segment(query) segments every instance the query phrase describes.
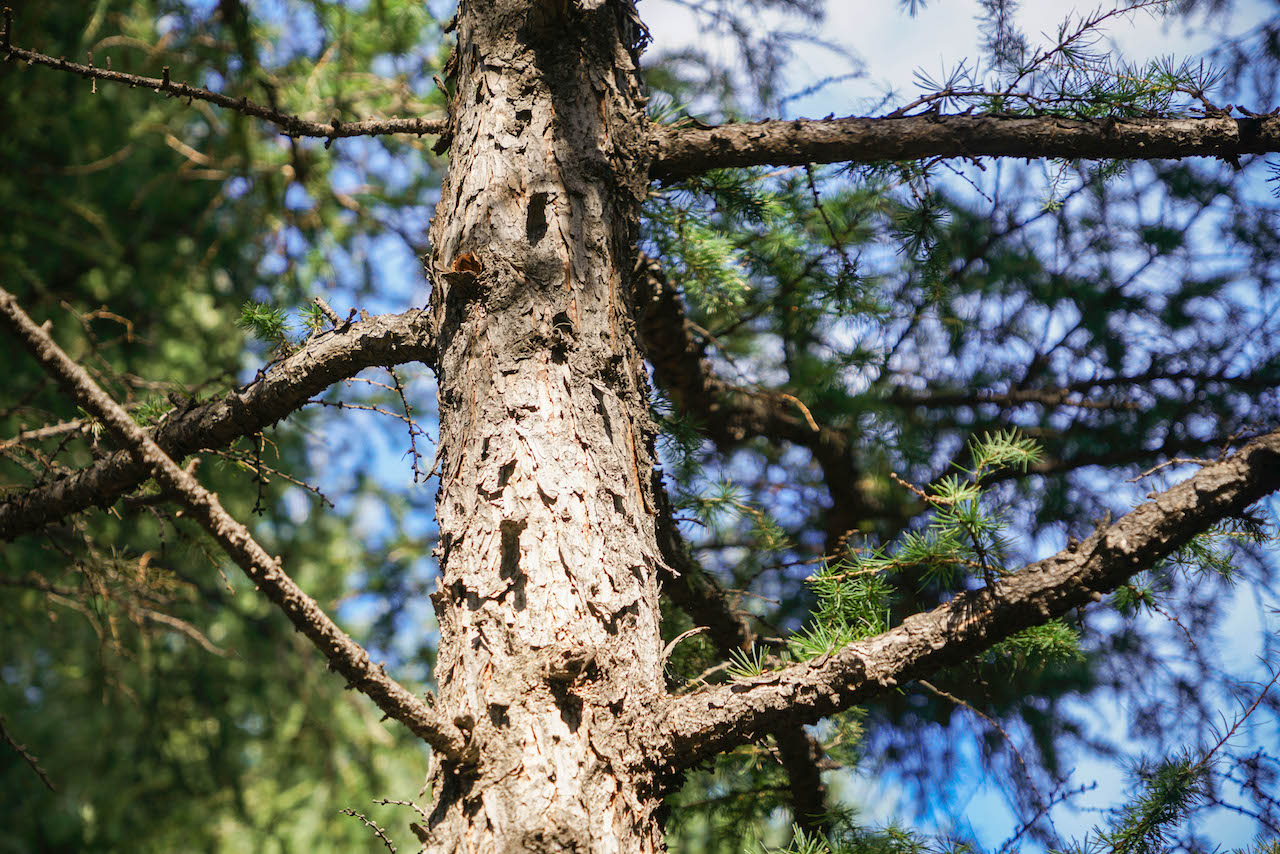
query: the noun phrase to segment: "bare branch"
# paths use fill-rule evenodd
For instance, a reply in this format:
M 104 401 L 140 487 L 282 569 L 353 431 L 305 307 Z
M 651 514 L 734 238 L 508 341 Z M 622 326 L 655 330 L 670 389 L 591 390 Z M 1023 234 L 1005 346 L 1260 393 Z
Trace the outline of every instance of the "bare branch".
M 57 790 L 45 771 L 39 763 L 37 757 L 30 753 L 26 747 L 15 740 L 7 730 L 4 717 L 0 715 L 0 740 L 2 740 L 24 760 L 50 791 L 56 792 Z
M 854 117 L 823 120 L 768 121 L 692 127 L 662 126 L 654 127 L 652 178 L 671 179 L 715 169 L 763 165 L 792 166 L 816 163 L 889 161 L 942 157 L 1008 156 L 1012 157 L 1080 159 L 1179 158 L 1193 156 L 1213 156 L 1233 161 L 1240 156 L 1280 151 L 1280 117 L 1126 118 L 1074 119 L 1052 116 L 930 115 L 889 118 Z
M 386 674 L 381 665 L 374 664 L 365 650 L 342 631 L 284 571 L 278 559 L 267 554 L 247 529 L 225 511 L 216 495 L 205 489 L 192 474 L 182 469 L 131 417 L 94 382 L 87 372 L 64 353 L 43 329 L 36 325 L 7 290 L 0 288 L 0 315 L 28 351 L 72 394 L 78 403 L 95 416 L 139 459 L 161 486 L 177 495 L 189 512 L 255 584 L 326 657 L 330 666 L 346 679 L 348 685 L 370 697 L 387 716 L 400 721 L 439 752 L 454 759 L 460 756 L 464 743 L 463 735 L 421 700 Z
M 941 607 L 909 617 L 891 631 L 752 680 L 743 680 L 671 699 L 664 714 L 662 751 L 677 767 L 688 767 L 775 729 L 782 720 L 809 723 L 980 652 L 1016 633 L 1090 604 L 1222 519 L 1242 513 L 1257 500 L 1280 488 L 1280 433 L 1266 434 L 1222 461 L 1205 467 L 1195 476 L 1158 495 L 1086 540 L 997 581 L 993 588 L 963 593 Z
M 152 439 L 174 460 L 201 449 L 225 447 L 240 436 L 256 434 L 300 408 L 326 387 L 371 366 L 387 366 L 431 359 L 433 347 L 425 311 L 413 310 L 402 314 L 377 316 L 319 335 L 244 388 L 172 415 L 152 432 Z M 13 496 L 0 503 L 0 541 L 9 540 L 91 506 L 108 506 L 118 497 L 138 487 L 151 473 L 128 449 L 105 456 L 85 468 Z
M 1059 388 L 1013 388 L 1006 391 L 979 390 L 948 392 L 916 392 L 898 387 L 885 400 L 896 405 L 907 407 L 921 406 L 942 408 L 963 407 L 975 407 L 985 404 L 992 404 L 1006 408 L 1014 408 L 1028 404 L 1035 404 L 1050 408 L 1064 407 L 1069 408 L 1107 410 L 1138 410 L 1142 405 L 1135 401 L 1111 398 L 1092 400 Z
M 9 439 L 0 440 L 0 449 L 16 446 L 28 442 L 33 442 L 83 431 L 88 426 L 85 421 L 78 419 L 36 428 L 23 430 L 13 437 Z
M 372 119 L 355 122 L 342 122 L 336 119 L 329 123 L 315 122 L 252 102 L 245 98 L 236 98 L 204 88 L 170 81 L 168 67 L 164 67 L 162 79 L 124 73 L 69 61 L 7 44 L 8 55 L 27 62 L 73 73 L 88 79 L 127 84 L 132 88 L 143 87 L 172 97 L 201 100 L 249 116 L 265 120 L 279 127 L 282 132 L 292 137 L 314 137 L 332 140 L 337 138 L 397 134 L 438 135 L 445 131 L 448 121 L 412 118 Z

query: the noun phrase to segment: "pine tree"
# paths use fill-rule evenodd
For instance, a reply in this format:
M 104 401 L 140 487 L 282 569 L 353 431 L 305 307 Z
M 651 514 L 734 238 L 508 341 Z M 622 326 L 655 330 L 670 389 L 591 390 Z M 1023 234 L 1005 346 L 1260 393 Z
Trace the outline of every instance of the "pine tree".
M 439 33 L 419 6 L 387 3 L 365 13 L 316 3 L 314 56 L 259 46 L 273 18 L 227 2 L 208 23 L 157 6 L 158 34 L 185 38 L 184 63 L 143 74 L 41 54 L 41 30 L 6 12 L 7 76 L 73 80 L 104 146 L 111 127 L 74 73 L 137 104 L 122 83 L 155 90 L 168 122 L 216 108 L 183 132 L 211 140 L 204 151 L 166 130 L 165 143 L 223 183 L 178 215 L 158 204 L 154 238 L 76 270 L 18 240 L 4 247 L 18 278 L 0 293 L 5 326 L 45 373 L 5 404 L 13 422 L 33 403 L 64 420 L 17 435 L 0 507 L 0 537 L 49 546 L 126 597 L 110 601 L 204 639 L 198 627 L 147 606 L 165 580 L 148 572 L 150 541 L 174 531 L 197 548 L 219 548 L 342 679 L 432 750 L 422 802 L 408 811 L 424 851 L 663 851 L 666 833 L 686 847 L 735 846 L 781 804 L 796 823 L 792 850 L 914 850 L 939 844 L 892 828 L 872 831 L 834 809 L 820 772 L 879 748 L 902 768 L 939 758 L 917 730 L 972 712 L 1009 744 L 1003 721 L 1029 735 L 1037 751 L 992 753 L 1028 783 L 1014 799 L 1040 842 L 1060 844 L 1037 820 L 1060 796 L 1060 765 L 1077 728 L 1064 698 L 1129 682 L 1154 730 L 1210 724 L 1211 652 L 1196 642 L 1225 613 L 1215 600 L 1240 565 L 1262 571 L 1269 529 L 1258 502 L 1280 487 L 1275 219 L 1254 199 L 1259 155 L 1280 150 L 1280 119 L 1213 101 L 1214 70 L 1175 61 L 1137 67 L 1111 61 L 1092 40 L 1119 10 L 1071 21 L 1043 48 L 1015 29 L 1012 3 L 987 2 L 989 71 L 965 65 L 912 101 L 869 118 L 743 122 L 741 90 L 698 88 L 679 61 L 642 73 L 649 33 L 631 0 L 466 1 Z M 438 387 L 435 614 L 434 695 L 408 689 L 327 614 L 298 568 L 336 557 L 344 533 L 328 527 L 318 548 L 264 485 L 268 428 L 362 370 L 386 369 L 374 395 L 339 405 L 401 410 L 417 474 L 421 430 L 400 374 L 416 362 L 431 367 Z M 175 310 L 222 286 L 206 260 L 212 244 L 246 280 L 273 274 L 248 203 L 217 209 L 244 198 L 279 217 L 285 287 L 236 281 L 241 327 L 260 341 L 257 373 L 216 391 L 139 401 L 132 391 L 169 366 L 138 347 L 98 353 L 94 322 Z M 396 225 L 394 194 L 348 194 L 329 148 L 371 152 L 366 136 L 415 161 L 401 203 L 418 202 L 447 151 L 424 260 L 429 306 L 379 314 L 312 301 L 297 325 L 289 309 L 318 294 L 323 257 Z M 1144 771 L 1144 793 L 1087 847 L 1155 851 L 1195 807 L 1218 799 L 1210 769 L 1227 738 Z M 987 194 L 972 165 L 1003 156 L 1056 162 L 1035 203 Z M 756 107 L 779 110 L 781 33 L 754 44 L 732 9 L 703 7 L 742 37 Z M 1195 675 L 1149 691 L 1162 639 L 1134 628 L 1141 611 L 1165 615 L 1184 637 Z M 227 337 L 226 298 L 204 344 L 181 343 L 178 382 L 196 384 L 206 363 L 234 374 L 240 341 Z M 418 71 L 370 91 L 354 59 L 392 68 L 418 32 L 440 39 L 425 58 L 434 89 Z M 33 575 L 6 555 L 6 584 L 29 588 L 26 617 L 53 597 L 84 602 L 104 594 L 52 586 L 53 561 Z M 126 289 L 129 270 L 156 273 L 152 244 L 182 248 L 162 261 L 193 280 L 188 293 Z M 63 288 L 75 288 L 84 330 L 41 326 Z M 184 462 L 221 452 L 252 475 L 239 481 Z M 749 9 L 781 8 L 816 21 L 815 4 L 755 2 Z M 111 224 L 136 195 L 81 217 Z M 1206 259 L 1202 227 L 1238 255 Z M 81 163 L 85 174 L 118 167 L 106 149 Z M 165 229 L 192 220 L 209 234 L 186 242 Z M 1274 827 L 1274 801 L 1258 786 L 1259 822 Z M 42 217 L 54 198 L 11 195 Z M 1274 772 L 1274 759 L 1258 753 L 1251 781 Z M 310 117 L 287 112 L 325 88 Z M 1110 597 L 1112 623 L 1085 620 Z M 774 601 L 753 607 L 732 591 L 745 589 Z M 137 528 L 155 505 L 178 508 Z M 271 521 L 245 525 L 247 504 Z

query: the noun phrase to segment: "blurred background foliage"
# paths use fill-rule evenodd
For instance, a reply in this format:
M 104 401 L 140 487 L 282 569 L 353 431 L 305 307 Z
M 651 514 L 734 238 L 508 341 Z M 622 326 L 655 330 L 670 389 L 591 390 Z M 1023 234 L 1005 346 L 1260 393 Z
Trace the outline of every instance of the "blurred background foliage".
M 1039 448 L 1038 459 L 982 472 L 980 507 L 999 532 L 1004 567 L 1056 549 L 1193 468 L 1172 464 L 1133 484 L 1125 481 L 1168 461 L 1212 456 L 1275 424 L 1280 366 L 1279 233 L 1264 160 L 1233 165 L 1210 162 L 1051 165 L 935 163 L 720 172 L 653 189 L 642 244 L 677 287 L 711 369 L 749 394 L 780 394 L 845 443 L 817 448 L 781 435 L 732 435 L 658 367 L 653 405 L 664 426 L 662 460 L 692 554 L 730 595 L 761 640 L 732 659 L 705 634 L 680 643 L 667 670 L 676 688 L 771 667 L 838 620 L 873 631 L 981 581 L 983 574 L 900 557 L 937 519 L 900 479 L 923 488 L 972 463 L 974 440 L 1015 428 Z M 11 543 L 0 552 L 0 716 L 58 786 L 49 792 L 15 752 L 0 748 L 1 851 L 346 850 L 378 846 L 347 806 L 400 830 L 411 816 L 368 800 L 415 798 L 426 768 L 422 747 L 348 691 L 151 486 L 136 496 Z M 338 309 L 400 310 L 426 301 L 417 259 L 444 163 L 423 139 L 290 140 L 233 114 L 11 62 L 1 64 L 0 270 L 27 309 L 141 421 L 250 379 L 275 345 L 253 337 L 251 301 L 283 314 L 301 335 L 298 307 L 319 294 Z M 1275 662 L 1273 556 L 1247 542 L 1230 550 L 1232 573 L 1203 556 L 1146 573 L 1109 608 L 904 689 L 819 727 L 833 828 L 856 850 L 909 850 L 920 841 L 895 830 L 860 831 L 868 780 L 897 793 L 902 820 L 965 836 L 959 820 L 973 791 L 955 778 L 984 770 L 1016 825 L 1089 783 L 1068 775 L 1084 759 L 1161 755 L 1204 741 L 1258 671 L 1233 663 L 1256 654 Z M 294 577 L 403 679 L 428 686 L 434 638 L 431 491 L 412 470 L 410 440 L 429 469 L 434 397 L 430 376 L 409 366 L 346 383 L 265 436 L 201 458 L 200 477 L 282 557 Z M 148 75 L 159 72 L 318 120 L 442 114 L 433 79 L 446 60 L 445 5 L 395 1 L 101 2 L 15 5 L 14 44 Z M 778 116 L 863 70 L 854 56 L 818 39 L 823 4 L 806 0 L 679 0 L 704 27 L 699 47 L 653 45 L 645 61 L 657 121 Z M 791 785 L 768 741 L 696 770 L 671 806 L 672 851 L 735 852 L 762 838 L 784 844 L 790 833 Z M 0 339 L 7 376 L 0 404 L 0 491 L 13 494 L 112 449 L 11 341 Z M 1280 17 L 1275 5 L 1236 12 L 1241 36 L 1214 49 L 1215 102 L 1275 107 Z M 1274 740 L 1219 756 L 1214 787 L 1179 833 L 1191 848 L 1222 800 L 1278 833 Z M 1002 86 L 1021 43 L 1012 3 L 984 0 L 992 78 L 961 68 L 934 88 Z M 828 80 L 791 80 L 796 52 L 818 48 L 844 58 Z M 1064 80 L 1046 65 L 1015 91 L 1039 97 Z M 1186 21 L 1227 20 L 1221 1 L 1175 9 Z M 1255 713 L 1256 734 L 1274 726 L 1280 705 L 1269 695 Z M 1039 822 L 1020 842 L 1061 847 L 1052 824 Z M 845 112 L 885 113 L 908 99 L 841 105 Z M 1072 61 L 1094 74 L 1106 59 L 1083 44 Z M 874 581 L 846 587 L 843 578 L 875 561 Z M 1190 112 L 1199 103 L 1171 89 L 1168 110 Z M 1261 637 L 1232 636 L 1252 608 Z M 671 607 L 669 639 L 695 625 Z
M 0 749 L 0 851 L 337 851 L 363 847 L 369 831 L 337 810 L 364 807 L 373 797 L 414 798 L 425 774 L 425 749 L 328 674 L 322 659 L 225 561 L 197 527 L 177 518 L 152 483 L 133 498 L 11 543 L 0 550 L 0 702 L 6 728 L 38 758 L 58 792 L 49 792 L 14 751 Z M 56 339 L 144 422 L 244 382 L 271 353 L 236 327 L 247 300 L 294 306 L 316 295 L 371 294 L 378 289 L 372 259 L 380 242 L 409 227 L 439 182 L 440 163 L 418 139 L 361 140 L 327 150 L 313 141 L 291 141 L 235 114 L 10 62 L 0 64 L 0 211 L 0 261 L 6 284 L 34 316 L 51 321 Z M 356 11 L 340 3 L 290 3 L 251 8 L 240 3 L 104 2 L 15 4 L 13 42 L 147 76 L 168 65 L 172 77 L 319 118 L 435 114 L 440 108 L 429 78 L 439 64 L 440 24 L 419 2 L 378 2 Z M 199 475 L 242 520 L 264 511 L 254 528 L 310 593 L 331 609 L 352 595 L 360 572 L 378 572 L 411 555 L 369 557 L 356 528 L 355 497 L 377 492 L 361 483 L 359 456 L 327 480 L 346 496 L 335 510 L 289 481 L 309 477 L 327 453 L 323 414 L 303 413 L 263 436 L 201 459 Z M 10 339 L 0 349 L 6 372 L 0 416 L 0 490 L 10 492 L 84 465 L 114 447 Z M 346 393 L 346 400 L 374 406 L 390 401 L 387 391 L 371 386 Z M 10 439 L 44 425 L 62 425 L 49 437 L 16 445 Z M 409 677 L 425 678 L 430 661 L 419 660 Z M 356 629 L 372 621 L 361 612 L 351 618 Z M 395 182 L 379 179 L 395 161 Z

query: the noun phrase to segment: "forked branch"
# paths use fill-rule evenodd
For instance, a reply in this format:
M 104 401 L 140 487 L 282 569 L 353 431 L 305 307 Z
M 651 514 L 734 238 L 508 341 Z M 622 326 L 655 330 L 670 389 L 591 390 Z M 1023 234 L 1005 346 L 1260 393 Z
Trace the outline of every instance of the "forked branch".
M 911 616 L 888 632 L 751 680 L 743 680 L 671 699 L 662 724 L 663 742 L 658 748 L 676 768 L 685 768 L 772 731 L 783 721 L 807 723 L 858 704 L 880 693 L 967 658 L 1016 633 L 1094 602 L 1136 573 L 1151 566 L 1217 522 L 1243 513 L 1250 505 L 1280 488 L 1280 430 L 1263 436 L 1222 461 L 1205 466 L 1197 475 L 1152 498 L 1113 524 L 1100 529 L 1087 540 L 998 580 L 993 588 L 963 593 L 941 607 Z
M 373 663 L 366 651 L 337 626 L 319 606 L 285 573 L 278 559 L 269 555 L 245 528 L 222 507 L 216 495 L 205 489 L 192 474 L 183 469 L 75 362 L 24 312 L 10 292 L 0 287 L 0 316 L 28 351 L 89 412 L 100 420 L 138 459 L 164 488 L 172 492 L 188 511 L 256 585 L 325 656 L 331 667 L 346 679 L 349 686 L 371 698 L 386 715 L 401 722 L 447 757 L 458 758 L 465 744 L 462 734 L 420 699 L 386 674 L 381 666 Z
M 152 439 L 171 457 L 179 460 L 197 450 L 223 448 L 241 436 L 255 434 L 299 409 L 323 389 L 368 367 L 396 365 L 431 359 L 432 343 L 424 311 L 412 310 L 401 314 L 377 316 L 319 335 L 244 388 L 232 391 L 220 398 L 176 412 L 152 432 Z M 145 481 L 152 472 L 126 448 L 104 456 L 87 467 L 11 496 L 0 503 L 0 541 L 6 541 L 93 506 L 107 506 Z

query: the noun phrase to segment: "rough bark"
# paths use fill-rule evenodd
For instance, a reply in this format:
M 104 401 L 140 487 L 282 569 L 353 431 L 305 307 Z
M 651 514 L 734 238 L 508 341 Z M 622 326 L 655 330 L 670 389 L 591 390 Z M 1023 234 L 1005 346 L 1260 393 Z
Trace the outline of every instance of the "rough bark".
M 863 162 L 949 157 L 1007 156 L 1033 158 L 1094 159 L 1139 159 L 1211 156 L 1232 160 L 1244 155 L 1280 151 L 1280 117 L 1247 118 L 1213 117 L 1177 119 L 1120 118 L 1072 119 L 1049 116 L 1031 117 L 984 115 L 927 115 L 895 118 L 851 118 L 727 124 L 715 127 L 665 127 L 655 130 L 653 178 L 672 179 L 713 169 L 765 165 L 782 166 L 854 161 Z
M 432 229 L 432 307 L 438 326 L 441 487 L 437 504 L 442 580 L 434 599 L 442 631 L 436 673 L 442 706 L 470 733 L 470 762 L 440 761 L 432 771 L 433 803 L 428 852 L 483 851 L 653 852 L 663 848 L 653 784 L 628 724 L 662 692 L 652 460 L 652 438 L 642 360 L 636 349 L 627 276 L 635 263 L 634 232 L 646 186 L 645 118 L 625 11 L 618 3 L 475 0 L 459 5 L 451 163 Z
M 178 414 L 148 437 L 117 411 L 111 416 L 130 447 L 88 468 L 0 505 L 0 538 L 115 497 L 152 474 L 177 493 L 303 631 L 332 647 L 334 666 L 437 748 L 425 851 L 657 852 L 662 849 L 658 802 L 683 769 L 759 736 L 780 732 L 780 751 L 820 804 L 819 758 L 799 727 L 978 652 L 1017 631 L 1088 603 L 1214 523 L 1280 486 L 1280 434 L 1270 434 L 1068 550 L 865 641 L 772 674 L 673 698 L 663 694 L 657 570 L 680 549 L 669 515 L 660 526 L 644 365 L 637 348 L 630 278 L 635 266 L 634 234 L 648 180 L 734 166 L 949 156 L 1126 157 L 1236 156 L 1280 149 L 1280 119 L 1082 120 L 977 116 L 778 122 L 708 128 L 653 128 L 644 116 L 633 48 L 639 37 L 632 0 L 462 0 L 450 77 L 452 162 L 432 227 L 432 310 L 362 323 L 312 343 L 245 390 Z M 438 713 L 397 692 L 359 650 L 342 646 L 324 618 L 243 531 L 226 524 L 215 501 L 174 464 L 186 453 L 259 430 L 295 409 L 318 390 L 363 366 L 431 360 L 440 388 L 440 589 L 433 597 L 441 627 Z M 674 390 L 726 421 L 718 427 L 737 442 L 748 432 L 810 444 L 830 475 L 853 465 L 848 438 L 814 426 L 775 396 L 722 388 L 686 335 L 654 327 L 673 348 L 653 361 Z M 684 604 L 716 626 L 724 643 L 741 643 L 751 633 L 708 585 L 690 585 Z M 292 131 L 340 137 L 350 126 L 296 125 L 276 114 L 262 116 Z M 160 91 L 185 92 L 162 78 Z
M 782 721 L 808 723 L 861 702 L 879 693 L 981 652 L 1008 636 L 1094 602 L 1135 573 L 1154 564 L 1216 521 L 1241 513 L 1259 499 L 1280 488 L 1280 431 L 1256 440 L 1223 461 L 1204 467 L 1197 475 L 1156 496 L 1111 525 L 1099 529 L 1088 540 L 1028 566 L 982 590 L 965 593 L 931 611 L 913 615 L 888 632 L 770 674 L 676 698 L 666 708 L 664 741 L 655 747 L 677 767 L 685 767 L 771 731 Z

